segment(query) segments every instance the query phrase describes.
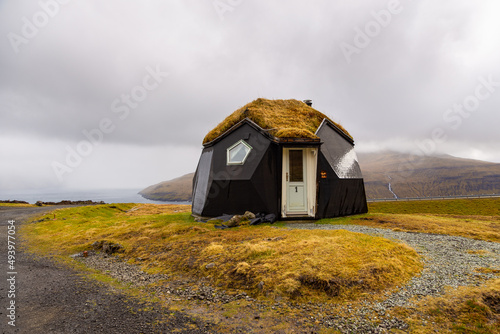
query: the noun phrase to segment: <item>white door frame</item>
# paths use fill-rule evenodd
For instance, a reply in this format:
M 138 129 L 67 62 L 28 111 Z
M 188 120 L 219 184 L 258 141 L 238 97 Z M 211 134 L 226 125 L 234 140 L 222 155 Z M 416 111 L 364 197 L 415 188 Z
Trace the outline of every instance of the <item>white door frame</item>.
M 282 157 L 282 217 L 314 217 L 316 213 L 316 181 L 317 159 L 318 148 L 288 147 L 284 147 Z M 304 210 L 299 211 L 289 207 L 289 194 L 290 186 L 294 186 L 294 184 L 290 184 L 289 177 L 289 150 L 302 150 L 303 154 L 303 171 L 304 175 L 303 182 L 303 189 L 305 197 L 305 203 Z

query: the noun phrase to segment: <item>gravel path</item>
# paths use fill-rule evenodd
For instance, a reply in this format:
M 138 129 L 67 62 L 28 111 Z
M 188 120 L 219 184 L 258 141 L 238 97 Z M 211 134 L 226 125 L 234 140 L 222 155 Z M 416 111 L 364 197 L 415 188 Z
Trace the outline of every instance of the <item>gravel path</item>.
M 445 286 L 453 287 L 479 285 L 485 280 L 499 277 L 493 274 L 476 273 L 475 269 L 484 268 L 500 269 L 500 243 L 475 240 L 461 237 L 423 233 L 397 232 L 391 230 L 354 225 L 287 224 L 285 228 L 296 229 L 320 229 L 331 230 L 342 229 L 386 238 L 404 243 L 415 249 L 423 258 L 424 268 L 420 276 L 414 277 L 409 283 L 387 297 L 383 302 L 375 303 L 367 303 L 348 319 L 332 316 L 326 323 L 342 332 L 382 333 L 391 328 L 406 329 L 407 325 L 401 320 L 386 316 L 386 311 L 395 306 L 412 307 L 411 298 L 416 297 L 432 296 L 442 294 Z M 371 323 L 373 310 L 377 313 L 381 323 L 375 328 Z M 346 306 L 346 312 L 350 308 Z
M 81 252 L 74 257 L 90 268 L 96 269 L 123 283 L 129 284 L 135 287 L 145 288 L 148 292 L 153 293 L 158 296 L 162 296 L 169 301 L 178 301 L 180 297 L 184 300 L 199 300 L 208 303 L 226 303 L 237 300 L 243 299 L 249 301 L 255 301 L 245 293 L 241 293 L 230 295 L 219 289 L 214 289 L 207 281 L 207 284 L 198 279 L 188 278 L 179 279 L 175 280 L 164 274 L 150 274 L 145 272 L 137 265 L 130 264 L 115 256 L 110 256 L 100 253 L 91 252 L 88 257 L 83 257 Z M 196 282 L 198 286 L 196 290 L 188 285 Z M 152 288 L 148 286 L 159 282 L 163 283 Z

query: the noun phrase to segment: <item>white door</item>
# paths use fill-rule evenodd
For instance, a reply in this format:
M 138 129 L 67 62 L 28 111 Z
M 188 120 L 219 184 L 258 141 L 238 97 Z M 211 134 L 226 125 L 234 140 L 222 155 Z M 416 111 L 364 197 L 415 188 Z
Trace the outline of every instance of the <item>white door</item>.
M 304 149 L 294 149 L 286 149 L 287 154 L 286 175 L 285 177 L 287 194 L 287 199 L 286 212 L 292 214 L 307 213 L 307 179 L 305 155 Z
M 282 189 L 282 217 L 315 217 L 316 211 L 316 194 L 317 190 L 316 185 L 316 176 L 318 148 L 313 148 L 283 148 Z

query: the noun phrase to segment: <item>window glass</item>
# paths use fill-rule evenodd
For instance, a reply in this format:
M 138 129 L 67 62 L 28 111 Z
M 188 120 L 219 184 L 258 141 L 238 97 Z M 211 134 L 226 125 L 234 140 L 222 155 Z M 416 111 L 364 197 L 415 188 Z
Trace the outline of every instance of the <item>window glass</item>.
M 227 149 L 227 163 L 230 164 L 243 164 L 248 156 L 252 148 L 251 146 L 242 140 L 239 141 L 239 142 Z
M 303 182 L 303 151 L 301 150 L 290 150 L 289 153 L 289 164 L 290 178 L 290 182 Z

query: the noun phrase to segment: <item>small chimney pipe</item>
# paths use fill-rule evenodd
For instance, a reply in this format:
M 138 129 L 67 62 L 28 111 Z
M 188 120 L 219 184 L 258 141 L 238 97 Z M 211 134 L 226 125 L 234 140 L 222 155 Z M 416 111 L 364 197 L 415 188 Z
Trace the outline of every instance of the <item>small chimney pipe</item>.
M 307 100 L 303 100 L 304 103 L 309 106 L 312 107 L 312 100 L 308 99 Z

